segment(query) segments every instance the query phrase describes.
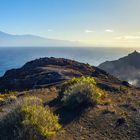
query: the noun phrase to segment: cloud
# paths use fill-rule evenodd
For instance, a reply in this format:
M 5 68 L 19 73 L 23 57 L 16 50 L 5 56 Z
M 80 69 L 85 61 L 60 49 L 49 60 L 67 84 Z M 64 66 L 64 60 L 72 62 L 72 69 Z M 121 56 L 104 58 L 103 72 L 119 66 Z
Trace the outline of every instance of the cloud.
M 91 30 L 86 29 L 85 32 L 86 33 L 91 33 L 95 31 Z
M 140 36 L 127 35 L 125 36 L 119 36 L 114 38 L 114 39 L 119 40 L 135 40 L 140 39 Z
M 105 32 L 112 33 L 114 32 L 114 30 L 108 29 L 106 29 Z
M 124 39 L 140 39 L 140 36 L 124 36 Z

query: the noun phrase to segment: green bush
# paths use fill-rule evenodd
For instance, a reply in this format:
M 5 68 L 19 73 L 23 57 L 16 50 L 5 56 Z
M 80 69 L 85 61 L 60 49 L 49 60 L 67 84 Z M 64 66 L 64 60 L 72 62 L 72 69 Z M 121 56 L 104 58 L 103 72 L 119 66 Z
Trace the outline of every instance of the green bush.
M 70 87 L 75 84 L 80 82 L 81 81 L 93 84 L 95 85 L 96 83 L 95 79 L 90 77 L 85 77 L 84 76 L 77 78 L 75 77 L 71 79 L 68 81 L 64 82 L 64 83 L 61 88 L 61 90 L 59 94 L 59 98 L 62 99 L 64 95 L 64 92 L 70 88 L 68 87 Z
M 65 82 L 62 87 L 62 91 L 64 91 L 71 86 L 81 81 L 84 82 L 91 83 L 92 84 L 96 84 L 96 83 L 95 79 L 90 77 L 85 77 L 84 76 L 77 78 L 75 77 L 70 80 Z
M 21 107 L 21 108 L 25 106 L 34 106 L 34 105 L 38 106 L 42 106 L 43 104 L 42 98 L 41 100 L 40 98 L 33 96 L 28 96 L 30 97 L 25 97 L 20 101 L 16 103 Z
M 49 137 L 53 136 L 61 127 L 59 123 L 58 122 L 58 116 L 54 115 L 50 110 L 49 108 L 45 108 L 42 106 L 37 106 L 33 105 L 35 106 L 24 106 L 21 111 L 22 111 L 23 115 L 24 113 L 24 117 L 23 124 L 26 126 L 35 126 L 35 129 L 43 136 L 48 138 Z
M 63 89 L 63 95 L 62 100 L 64 104 L 68 106 L 73 108 L 74 107 L 78 106 L 83 103 L 85 103 L 94 104 L 94 105 L 100 102 L 100 100 L 106 96 L 106 93 L 102 90 L 96 86 L 96 83 L 94 78 L 86 77 L 82 77 L 80 78 L 74 78 L 64 84 L 65 86 L 66 84 L 65 90 L 63 87 L 62 91 Z
M 54 115 L 52 111 L 47 107 L 44 107 L 41 99 L 40 99 L 36 97 L 25 97 L 25 98 L 16 104 L 14 109 L 13 109 L 9 112 L 1 123 L 0 132 L 1 130 L 3 131 L 1 134 L 3 133 L 4 138 L 2 136 L 0 138 L 6 139 L 10 137 L 14 137 L 12 138 L 15 139 L 19 137 L 23 139 L 27 139 L 23 137 L 28 137 L 28 139 L 28 140 L 32 139 L 36 139 L 36 137 L 41 137 L 48 138 L 54 135 L 61 127 L 60 123 L 59 125 L 59 120 L 58 116 Z M 9 134 L 4 134 L 7 133 Z

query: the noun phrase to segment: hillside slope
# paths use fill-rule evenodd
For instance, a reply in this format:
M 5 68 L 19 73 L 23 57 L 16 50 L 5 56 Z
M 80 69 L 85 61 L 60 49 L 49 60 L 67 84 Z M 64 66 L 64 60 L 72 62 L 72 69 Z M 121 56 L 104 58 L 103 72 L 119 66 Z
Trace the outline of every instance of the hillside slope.
M 31 96 L 39 98 L 43 100 L 43 107 L 49 107 L 53 112 L 53 113 L 59 116 L 59 122 L 62 127 L 50 140 L 114 140 L 112 139 L 121 140 L 140 140 L 140 102 L 139 104 L 140 96 L 140 90 L 135 87 L 130 85 L 126 82 L 121 81 L 102 70 L 93 66 L 92 68 L 90 65 L 71 60 L 60 58 L 42 58 L 26 63 L 21 69 L 15 69 L 7 71 L 4 76 L 0 78 L 0 91 L 11 90 L 23 91 L 14 93 L 10 92 L 9 94 L 1 94 L 0 98 L 5 98 L 0 105 L 0 124 L 2 123 L 4 118 L 9 115 L 9 112 L 13 112 L 13 105 L 15 108 L 15 102 L 21 102 L 24 97 L 29 97 Z M 95 77 L 98 87 L 102 88 L 107 95 L 104 99 L 94 106 L 88 105 L 83 102 L 81 105 L 74 109 L 71 109 L 64 105 L 60 99 L 59 95 L 62 88 L 62 84 L 67 80 L 73 77 L 80 77 L 85 76 Z M 0 125 L 0 140 L 32 140 L 31 134 L 27 132 L 19 132 L 22 137 L 18 138 L 17 135 L 17 126 L 15 129 L 13 126 L 7 127 Z M 35 140 L 49 140 L 36 134 Z M 8 102 L 6 98 L 8 98 L 12 95 L 16 96 L 13 101 Z M 14 118 L 10 118 L 10 122 L 15 120 L 15 115 Z M 41 117 L 41 113 L 39 116 Z M 6 122 L 8 121 L 6 118 Z
M 5 73 L 3 77 L 0 78 L 0 90 L 1 92 L 7 90 L 16 90 L 20 91 L 38 88 L 42 88 L 47 87 L 53 85 L 59 85 L 64 82 L 64 81 L 72 78 L 73 77 L 88 76 L 95 77 L 97 81 L 98 84 L 103 88 L 110 90 L 119 90 L 117 89 L 121 87 L 119 86 L 123 86 L 123 82 L 114 77 L 110 75 L 104 71 L 96 67 L 86 64 L 71 60 L 60 58 L 56 58 L 50 57 L 52 58 L 43 58 L 37 59 L 27 63 L 22 67 L 18 69 L 15 69 L 9 70 Z
M 125 57 L 119 59 L 114 61 L 107 61 L 103 63 L 98 66 L 100 68 L 117 77 L 122 80 L 126 80 L 135 85 L 140 85 L 140 53 L 139 53 L 136 51 L 134 51 L 134 52 Z

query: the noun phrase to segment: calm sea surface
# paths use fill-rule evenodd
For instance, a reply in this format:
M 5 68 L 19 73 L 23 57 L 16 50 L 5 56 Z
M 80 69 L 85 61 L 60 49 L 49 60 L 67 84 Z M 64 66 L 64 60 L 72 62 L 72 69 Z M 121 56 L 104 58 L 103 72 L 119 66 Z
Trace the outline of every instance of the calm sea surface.
M 5 71 L 10 69 L 13 68 L 18 68 L 28 61 L 38 58 L 43 57 L 55 57 L 59 58 L 59 57 L 63 58 L 67 58 L 90 64 L 96 66 L 103 62 L 107 60 L 114 60 L 126 55 L 137 49 L 131 48 L 128 49 L 124 48 L 98 48 L 80 47 L 0 47 L 0 76 L 2 76 L 5 72 Z M 137 48 L 138 52 L 140 49 L 138 50 Z

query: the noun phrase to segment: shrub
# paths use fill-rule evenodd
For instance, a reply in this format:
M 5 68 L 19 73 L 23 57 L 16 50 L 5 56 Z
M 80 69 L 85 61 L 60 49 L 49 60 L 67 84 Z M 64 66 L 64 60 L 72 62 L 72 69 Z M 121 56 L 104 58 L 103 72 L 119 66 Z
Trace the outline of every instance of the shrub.
M 11 95 L 5 99 L 6 104 L 7 103 L 12 103 L 10 102 L 16 101 L 17 97 L 15 95 Z
M 5 99 L 1 97 L 0 98 L 0 105 L 2 105 L 4 103 Z
M 7 95 L 4 94 L 0 94 L 0 98 L 3 98 Z
M 0 97 L 0 102 L 3 102 L 4 100 L 5 99 Z
M 11 95 L 10 97 L 9 95 L 9 98 L 15 100 L 17 97 L 15 95 Z
M 34 96 L 30 96 L 28 97 L 24 97 L 21 101 L 17 102 L 19 105 L 20 106 L 21 105 L 21 107 L 26 106 L 35 106 L 33 105 L 39 106 L 40 105 L 41 107 L 43 103 L 41 99 Z M 22 103 L 22 105 L 20 104 Z
M 96 83 L 94 78 L 86 77 L 88 78 L 84 77 L 80 77 L 82 78 L 76 78 L 72 79 L 69 81 L 65 83 L 66 87 L 64 92 L 63 93 L 62 101 L 63 101 L 65 105 L 69 105 L 67 106 L 74 108 L 72 107 L 78 106 L 83 103 L 94 104 L 94 105 L 100 102 L 101 99 L 106 97 L 106 93 L 102 90 L 96 86 Z
M 24 119 L 23 124 L 26 126 L 35 126 L 35 128 L 42 136 L 46 137 L 50 137 L 56 133 L 56 131 L 58 131 L 61 127 L 59 123 L 58 122 L 58 116 L 56 116 L 51 112 L 49 108 L 45 108 L 42 106 L 37 106 L 33 105 L 35 106 L 26 106 L 22 108 L 22 112 L 24 115 Z
M 64 84 L 63 84 L 59 95 L 60 99 L 64 96 L 64 92 L 68 89 L 70 89 L 68 88 L 75 84 L 80 82 L 80 81 L 93 84 L 94 86 L 96 83 L 95 79 L 90 77 L 85 77 L 83 76 L 78 78 L 75 77 L 71 79 L 68 81 L 64 82 Z
M 7 114 L 2 118 L 1 117 L 0 124 L 0 139 L 5 140 L 3 139 L 7 140 L 11 139 L 12 140 L 17 140 L 19 136 L 22 132 L 23 131 L 21 126 L 22 116 L 21 118 L 21 113 L 19 112 L 19 108 L 10 108 L 9 106 L 9 110 Z
M 0 94 L 0 103 L 9 104 L 17 99 L 16 95 L 10 94 L 12 95 L 8 94 Z
M 96 83 L 95 79 L 90 77 L 86 77 L 82 76 L 83 77 L 75 78 L 75 77 L 68 81 L 63 84 L 62 89 L 63 90 L 65 90 L 71 86 L 81 81 L 84 82 L 91 83 L 92 84 L 96 84 Z
M 13 91 L 8 91 L 7 95 L 8 94 L 15 95 L 19 92 Z
M 58 116 L 54 115 L 52 111 L 47 107 L 44 107 L 41 99 L 40 99 L 36 97 L 26 97 L 16 103 L 14 108 L 12 109 L 11 110 L 0 123 L 0 131 L 2 136 L 0 136 L 0 138 L 7 139 L 11 137 L 15 140 L 16 139 L 20 139 L 20 138 L 29 140 L 36 139 L 36 137 L 39 137 L 38 139 L 42 139 L 40 137 L 49 138 L 50 137 L 54 135 L 61 127 L 62 126 L 58 123 L 59 119 Z
M 124 86 L 120 86 L 120 91 L 124 93 L 127 93 L 128 92 L 128 88 Z

